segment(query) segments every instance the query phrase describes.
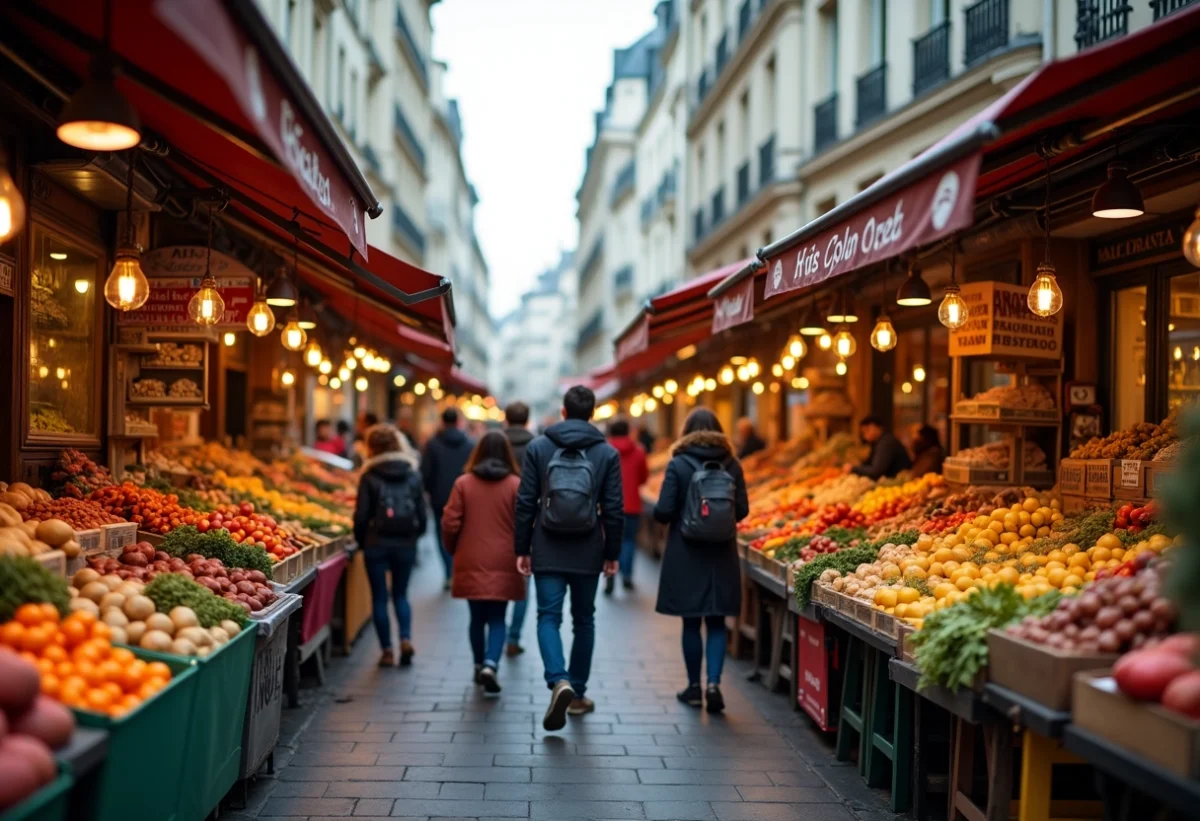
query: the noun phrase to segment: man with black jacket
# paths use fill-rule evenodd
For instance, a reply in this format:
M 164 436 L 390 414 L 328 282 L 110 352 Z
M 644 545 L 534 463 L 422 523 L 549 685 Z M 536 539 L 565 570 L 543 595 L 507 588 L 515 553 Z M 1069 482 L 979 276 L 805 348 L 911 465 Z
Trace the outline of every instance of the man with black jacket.
M 594 703 L 585 697 L 593 650 L 595 598 L 601 573 L 611 577 L 618 569 L 624 514 L 619 454 L 590 422 L 595 406 L 595 396 L 590 389 L 579 385 L 568 390 L 563 401 L 563 420 L 527 445 L 516 504 L 515 545 L 518 569 L 527 576 L 533 573 L 538 605 L 537 634 L 551 700 L 543 721 L 544 729 L 555 732 L 565 725 L 567 714 L 578 715 L 594 711 Z M 571 596 L 571 611 L 574 633 L 569 666 L 566 661 L 560 631 L 564 602 L 568 589 Z M 590 477 L 590 497 L 572 511 L 564 500 L 580 488 L 580 477 Z M 581 519 L 591 523 L 586 530 L 566 532 L 554 520 Z
M 911 468 L 912 464 L 907 451 L 903 444 L 891 433 L 884 430 L 882 421 L 878 416 L 870 415 L 859 422 L 861 436 L 864 442 L 870 445 L 870 453 L 865 461 L 849 468 L 850 472 L 872 479 L 894 476 L 900 472 Z
M 446 578 L 444 588 L 449 591 L 453 562 L 453 558 L 445 549 L 442 543 L 442 512 L 450 497 L 454 483 L 461 474 L 474 446 L 473 442 L 459 429 L 459 413 L 454 407 L 447 407 L 442 414 L 443 428 L 427 442 L 421 458 L 421 476 L 426 491 L 429 495 L 434 518 L 437 539 L 445 569 Z

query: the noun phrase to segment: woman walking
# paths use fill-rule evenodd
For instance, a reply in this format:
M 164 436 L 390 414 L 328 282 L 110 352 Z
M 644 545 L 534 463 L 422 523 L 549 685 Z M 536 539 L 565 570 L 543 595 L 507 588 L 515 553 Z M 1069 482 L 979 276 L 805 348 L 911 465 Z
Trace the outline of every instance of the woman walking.
M 503 433 L 493 431 L 483 436 L 470 455 L 462 475 L 455 481 L 442 518 L 444 548 L 453 556 L 451 595 L 455 598 L 467 599 L 470 610 L 469 636 L 475 664 L 475 680 L 490 695 L 502 691 L 496 673 L 506 638 L 505 616 L 508 602 L 525 600 L 527 587 L 526 580 L 517 570 L 513 551 L 516 495 L 520 482 L 511 446 Z
M 407 667 L 415 653 L 411 640 L 411 612 L 407 598 L 407 588 L 416 557 L 416 542 L 426 528 L 427 520 L 417 455 L 397 429 L 389 424 L 375 424 L 364 435 L 367 456 L 360 479 L 354 516 L 354 536 L 363 553 L 371 591 L 373 621 L 382 651 L 379 667 L 395 666 L 388 609 L 389 595 L 387 573 L 391 573 L 391 599 L 399 625 L 400 641 L 400 664 Z
M 736 522 L 748 516 L 749 506 L 743 472 L 730 443 L 713 412 L 699 407 L 688 415 L 681 439 L 674 445 L 654 514 L 656 520 L 669 526 L 656 607 L 658 612 L 683 618 L 682 646 L 689 684 L 676 697 L 691 707 L 706 706 L 709 713 L 720 713 L 726 706 L 719 687 L 727 643 L 725 617 L 738 615 L 741 602 L 740 569 L 736 544 Z M 707 688 L 701 689 L 701 663 L 707 658 Z M 702 641 L 701 624 L 708 637 Z

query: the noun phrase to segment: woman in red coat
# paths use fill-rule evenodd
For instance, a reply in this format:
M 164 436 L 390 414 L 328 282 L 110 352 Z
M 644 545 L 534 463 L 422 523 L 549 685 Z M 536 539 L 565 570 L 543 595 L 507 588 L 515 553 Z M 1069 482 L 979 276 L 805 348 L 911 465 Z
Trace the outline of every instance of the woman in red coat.
M 467 599 L 470 609 L 469 634 L 475 661 L 476 681 L 490 695 L 501 691 L 496 672 L 506 637 L 505 615 L 508 602 L 526 598 L 527 582 L 517 570 L 513 550 L 516 495 L 520 482 L 511 447 L 503 433 L 491 432 L 481 438 L 466 464 L 464 474 L 456 480 L 442 517 L 443 539 L 446 550 L 453 556 L 452 597 Z

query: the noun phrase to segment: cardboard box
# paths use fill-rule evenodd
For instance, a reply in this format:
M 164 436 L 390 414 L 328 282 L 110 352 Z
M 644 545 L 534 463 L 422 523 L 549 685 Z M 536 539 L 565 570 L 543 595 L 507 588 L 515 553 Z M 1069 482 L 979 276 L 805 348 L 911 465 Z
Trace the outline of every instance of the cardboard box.
M 1155 704 L 1135 701 L 1120 693 L 1113 678 L 1104 673 L 1081 672 L 1074 677 L 1072 720 L 1077 726 L 1161 767 L 1184 779 L 1200 779 L 1200 723 Z
M 989 668 L 989 680 L 1054 710 L 1065 711 L 1070 710 L 1074 676 L 1081 671 L 1109 670 L 1118 657 L 1117 653 L 1088 655 L 1061 653 L 1009 635 L 993 628 L 988 634 Z
M 1086 460 L 1076 459 L 1064 459 L 1060 461 L 1058 472 L 1058 484 L 1061 491 L 1064 495 L 1081 496 L 1086 496 L 1085 470 Z
M 1120 461 L 1113 459 L 1096 459 L 1085 461 L 1085 495 L 1092 498 L 1112 498 L 1114 476 L 1119 470 Z

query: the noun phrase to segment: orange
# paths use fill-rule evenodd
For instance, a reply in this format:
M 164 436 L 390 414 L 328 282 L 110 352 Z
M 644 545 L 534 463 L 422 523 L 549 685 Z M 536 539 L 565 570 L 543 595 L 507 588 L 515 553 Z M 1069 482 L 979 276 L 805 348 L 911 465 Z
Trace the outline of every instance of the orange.
M 86 692 L 85 699 L 86 708 L 98 712 L 105 713 L 109 710 L 113 703 L 113 697 L 109 692 L 101 688 L 92 688 Z
M 102 639 L 106 641 L 111 641 L 112 635 L 112 630 L 110 626 L 103 622 L 96 622 L 91 627 L 91 637 L 94 639 Z
M 171 673 L 170 669 L 164 662 L 158 661 L 154 661 L 147 664 L 146 673 L 149 677 L 159 678 L 165 681 L 171 679 Z
M 39 654 L 50 644 L 53 634 L 56 629 L 53 625 L 43 624 L 38 624 L 27 629 L 22 641 L 22 648 L 35 654 Z
M 56 663 L 67 660 L 69 656 L 66 651 L 61 645 L 53 642 L 46 647 L 42 654 L 42 657 Z
M 42 657 L 37 660 L 36 665 L 40 674 L 53 674 L 56 668 L 56 663 L 48 658 Z
M 55 672 L 60 679 L 65 679 L 76 674 L 76 668 L 74 662 L 67 660 L 57 663 Z
M 45 619 L 43 612 L 40 605 L 36 603 L 26 603 L 18 607 L 14 615 L 15 620 L 27 627 L 32 627 L 41 624 Z
M 166 681 L 159 678 L 150 678 L 143 683 L 137 694 L 143 700 L 149 699 L 166 686 Z
M 109 693 L 114 703 L 119 703 L 124 697 L 124 693 L 119 684 L 110 681 L 103 684 L 101 688 L 102 689 Z
M 140 705 L 142 700 L 136 694 L 128 694 L 123 696 L 122 701 L 122 705 L 126 710 L 131 710 Z
M 84 695 L 88 689 L 87 682 L 77 676 L 73 676 L 61 681 L 58 697 L 61 702 L 69 706 L 83 706 L 84 702 Z
M 13 620 L 4 624 L 0 629 L 0 643 L 14 649 L 20 649 L 25 630 L 25 626 L 18 621 Z
M 87 610 L 79 610 L 73 612 L 67 619 L 77 621 L 86 626 L 90 626 L 98 621 L 98 619 L 96 615 Z
M 42 613 L 43 621 L 50 623 L 58 623 L 60 619 L 60 614 L 56 606 L 50 603 L 43 603 L 39 605 Z
M 124 667 L 132 663 L 136 658 L 132 651 L 127 648 L 113 648 L 110 654 L 109 658 Z
M 123 668 L 121 664 L 111 658 L 100 663 L 97 667 L 98 674 L 103 682 L 119 682 L 122 676 Z
M 146 662 L 135 658 L 134 661 L 122 669 L 120 683 L 124 691 L 132 693 L 137 691 L 143 683 L 147 666 Z
M 81 620 L 74 618 L 77 613 L 62 622 L 59 629 L 62 634 L 65 638 L 67 646 L 73 647 L 81 643 L 88 638 L 89 632 L 89 627 Z
M 74 649 L 72 656 L 77 664 L 82 661 L 88 661 L 94 664 L 104 659 L 101 647 L 89 640 L 81 644 Z
M 78 674 L 87 682 L 90 687 L 97 687 L 105 682 L 105 680 L 100 665 L 81 662 L 77 666 Z
M 52 672 L 42 674 L 40 680 L 40 688 L 42 693 L 53 698 L 58 696 L 61 686 L 61 681 L 57 675 Z

